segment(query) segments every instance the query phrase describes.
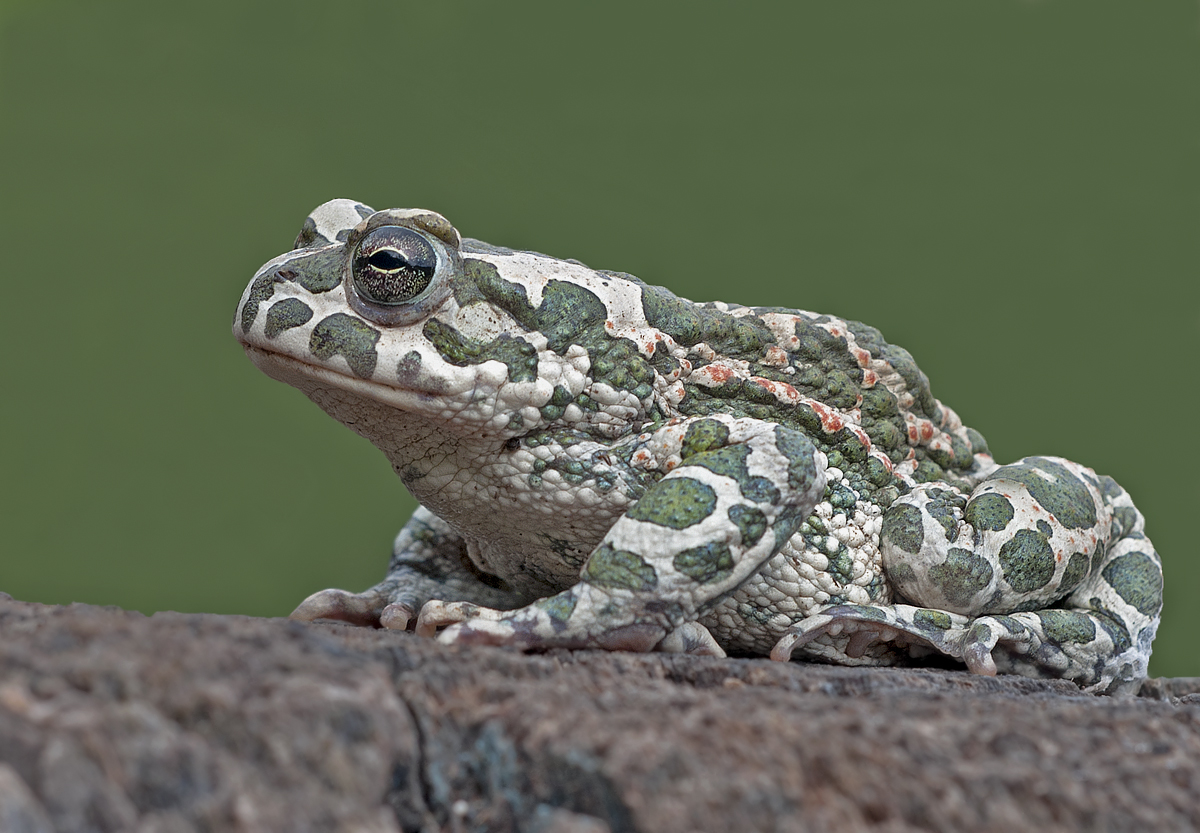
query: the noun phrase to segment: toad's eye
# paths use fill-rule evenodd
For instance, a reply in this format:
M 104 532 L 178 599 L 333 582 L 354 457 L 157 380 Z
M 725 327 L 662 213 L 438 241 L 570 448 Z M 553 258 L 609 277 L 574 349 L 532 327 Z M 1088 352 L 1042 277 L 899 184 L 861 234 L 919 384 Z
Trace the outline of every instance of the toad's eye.
M 367 301 L 386 306 L 406 304 L 421 296 L 429 286 L 437 269 L 437 252 L 423 235 L 410 229 L 397 226 L 382 226 L 371 231 L 360 243 L 353 257 L 352 273 L 355 290 Z

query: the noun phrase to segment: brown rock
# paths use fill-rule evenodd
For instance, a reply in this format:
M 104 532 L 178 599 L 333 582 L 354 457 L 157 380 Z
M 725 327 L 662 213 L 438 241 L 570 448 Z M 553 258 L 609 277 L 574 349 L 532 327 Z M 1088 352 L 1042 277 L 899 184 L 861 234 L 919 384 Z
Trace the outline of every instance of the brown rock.
M 1073 685 L 941 670 L 855 669 L 800 663 L 590 652 L 527 655 L 491 648 L 447 648 L 408 634 L 240 617 L 164 613 L 148 617 L 111 608 L 42 606 L 0 598 L 0 831 L 514 831 L 596 833 L 600 831 L 1182 830 L 1200 828 L 1200 680 L 1150 680 L 1139 699 L 1082 696 Z

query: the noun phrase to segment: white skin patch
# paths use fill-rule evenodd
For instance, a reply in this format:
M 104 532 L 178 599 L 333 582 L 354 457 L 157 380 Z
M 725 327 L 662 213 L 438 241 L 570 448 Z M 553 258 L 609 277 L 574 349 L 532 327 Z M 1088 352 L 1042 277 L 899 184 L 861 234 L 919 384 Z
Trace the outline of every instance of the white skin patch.
M 356 226 L 363 220 L 356 209 L 358 204 L 351 200 L 338 199 L 328 202 L 319 207 L 310 216 L 315 223 L 317 234 L 330 241 L 336 240 L 338 234 L 345 230 Z

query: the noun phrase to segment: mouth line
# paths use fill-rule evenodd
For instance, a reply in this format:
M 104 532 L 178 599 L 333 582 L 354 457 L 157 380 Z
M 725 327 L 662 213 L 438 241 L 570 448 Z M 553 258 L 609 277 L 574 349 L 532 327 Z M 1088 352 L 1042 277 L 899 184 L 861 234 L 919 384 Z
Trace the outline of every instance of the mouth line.
M 402 410 L 409 410 L 415 401 L 424 395 L 419 391 L 390 385 L 371 379 L 367 379 L 309 363 L 284 354 L 269 350 L 243 341 L 242 345 L 246 354 L 255 365 L 267 375 L 279 381 L 299 387 L 293 380 L 298 376 L 326 387 L 347 391 Z

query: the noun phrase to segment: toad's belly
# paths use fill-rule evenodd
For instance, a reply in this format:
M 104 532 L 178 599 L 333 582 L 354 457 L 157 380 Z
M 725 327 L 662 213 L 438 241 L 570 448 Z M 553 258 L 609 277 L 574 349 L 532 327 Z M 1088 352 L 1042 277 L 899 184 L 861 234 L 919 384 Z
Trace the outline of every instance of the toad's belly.
M 792 625 L 831 605 L 886 605 L 892 602 L 893 594 L 885 578 L 877 547 L 864 548 L 873 554 L 844 564 L 832 564 L 826 555 L 806 545 L 802 536 L 797 534 L 748 581 L 704 615 L 701 621 L 726 651 L 736 654 L 767 655 Z M 848 637 L 824 636 L 807 646 L 808 652 L 846 662 L 844 650 Z M 878 657 L 865 656 L 853 664 L 891 664 L 882 651 Z

